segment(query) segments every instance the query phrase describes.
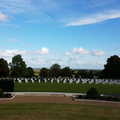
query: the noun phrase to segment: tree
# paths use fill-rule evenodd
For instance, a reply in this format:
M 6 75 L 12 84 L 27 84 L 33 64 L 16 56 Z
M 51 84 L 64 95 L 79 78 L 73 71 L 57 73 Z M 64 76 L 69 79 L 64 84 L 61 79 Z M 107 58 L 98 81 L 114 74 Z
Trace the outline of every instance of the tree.
M 88 70 L 79 70 L 78 72 L 79 76 L 84 77 L 82 78 L 87 78 L 88 76 Z
M 30 67 L 27 68 L 27 73 L 26 77 L 30 77 L 29 78 L 34 76 L 34 70 Z
M 72 77 L 72 70 L 68 67 L 66 67 L 62 69 L 61 74 L 62 77 Z
M 49 69 L 45 68 L 42 68 L 40 71 L 40 75 L 39 73 L 40 77 L 45 78 L 47 78 L 49 75 Z
M 9 70 L 7 61 L 2 58 L 0 60 L 0 77 L 5 77 L 9 75 Z
M 104 69 L 102 73 L 103 73 L 103 77 L 108 78 L 113 78 L 111 79 L 120 78 L 120 58 L 116 55 L 112 56 L 111 57 L 107 59 L 107 63 L 108 64 L 104 65 Z
M 50 75 L 50 77 L 56 77 L 56 78 L 60 76 L 61 74 L 61 66 L 58 64 L 53 64 L 50 69 L 50 73 L 49 71 Z
M 21 56 L 22 55 L 17 54 L 19 55 L 15 55 L 12 59 L 12 62 L 10 63 L 11 71 L 11 76 L 14 77 L 25 77 L 27 73 L 27 71 L 25 61 L 24 62 Z

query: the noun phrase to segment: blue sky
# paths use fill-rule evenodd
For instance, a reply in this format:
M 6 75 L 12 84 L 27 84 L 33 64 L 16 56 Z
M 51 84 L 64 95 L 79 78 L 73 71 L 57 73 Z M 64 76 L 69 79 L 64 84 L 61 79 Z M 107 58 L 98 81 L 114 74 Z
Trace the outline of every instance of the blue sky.
M 107 59 L 108 58 L 113 55 L 117 55 L 120 56 L 120 0 L 0 0 L 0 58 L 3 58 L 9 62 L 11 62 L 13 56 L 17 54 L 21 54 L 28 67 L 39 68 L 45 67 L 50 68 L 53 64 L 58 63 L 62 68 L 68 66 L 71 68 L 88 69 L 103 69 Z

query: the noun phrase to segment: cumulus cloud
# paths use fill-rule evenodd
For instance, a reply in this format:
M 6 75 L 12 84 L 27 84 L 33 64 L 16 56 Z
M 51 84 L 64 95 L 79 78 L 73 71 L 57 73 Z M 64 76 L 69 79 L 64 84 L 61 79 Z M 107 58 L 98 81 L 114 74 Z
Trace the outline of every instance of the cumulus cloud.
M 41 48 L 43 49 L 33 52 L 31 52 L 23 50 L 11 49 L 13 50 L 4 50 L 0 49 L 0 57 L 11 57 L 18 54 L 24 55 L 28 54 L 29 55 L 43 55 L 49 53 L 49 49 L 45 47 Z
M 0 56 L 3 57 L 11 57 L 15 55 L 19 54 L 23 55 L 27 53 L 27 51 L 20 51 L 16 49 L 11 49 L 13 50 L 7 50 L 3 51 L 5 50 L 0 50 Z
M 65 55 L 70 56 L 73 54 L 69 52 L 66 52 Z
M 120 18 L 120 10 L 109 10 L 111 11 L 106 11 L 103 13 L 99 13 L 91 15 L 87 17 L 81 18 L 80 19 L 75 21 L 70 22 L 65 26 L 78 26 L 82 25 L 93 24 L 104 21 L 112 19 Z
M 90 52 L 86 50 L 81 47 L 79 48 L 73 48 L 72 52 L 78 54 L 85 55 L 83 54 L 88 54 Z
M 35 52 L 35 54 L 39 55 L 43 55 L 49 53 L 49 49 L 45 47 L 42 48 L 42 49 Z
M 94 56 L 100 57 L 103 56 L 105 53 L 103 51 L 99 50 L 94 50 L 90 53 Z
M 8 16 L 0 12 L 0 21 L 5 22 L 8 20 Z

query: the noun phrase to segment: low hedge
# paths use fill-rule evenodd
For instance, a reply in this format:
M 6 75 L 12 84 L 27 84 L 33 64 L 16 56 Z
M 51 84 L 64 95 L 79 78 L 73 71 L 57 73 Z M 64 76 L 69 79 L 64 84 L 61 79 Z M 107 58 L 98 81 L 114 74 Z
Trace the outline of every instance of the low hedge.
M 14 92 L 14 81 L 10 79 L 11 80 L 0 80 L 0 88 L 5 92 Z
M 90 88 L 85 95 L 78 95 L 74 98 L 77 99 L 84 99 L 97 100 L 111 101 L 113 101 L 120 102 L 120 95 L 111 94 L 107 95 L 103 95 L 101 96 L 97 90 L 98 89 L 92 88 Z

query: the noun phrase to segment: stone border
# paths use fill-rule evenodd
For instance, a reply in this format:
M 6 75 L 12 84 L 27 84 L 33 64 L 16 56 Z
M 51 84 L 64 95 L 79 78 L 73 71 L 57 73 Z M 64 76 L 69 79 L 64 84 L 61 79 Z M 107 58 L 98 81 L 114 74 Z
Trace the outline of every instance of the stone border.
M 14 95 L 10 98 L 0 98 L 0 100 L 10 100 L 15 98 L 15 95 Z
M 70 97 L 77 95 L 81 95 L 81 93 L 66 93 L 52 92 L 11 92 L 11 94 L 19 96 L 72 96 Z
M 77 101 L 81 101 L 85 102 L 83 101 L 88 102 L 93 102 L 106 103 L 116 103 L 120 104 L 120 102 L 112 101 L 99 100 L 95 100 L 85 99 L 76 99 L 75 96 L 72 96 L 73 100 Z

